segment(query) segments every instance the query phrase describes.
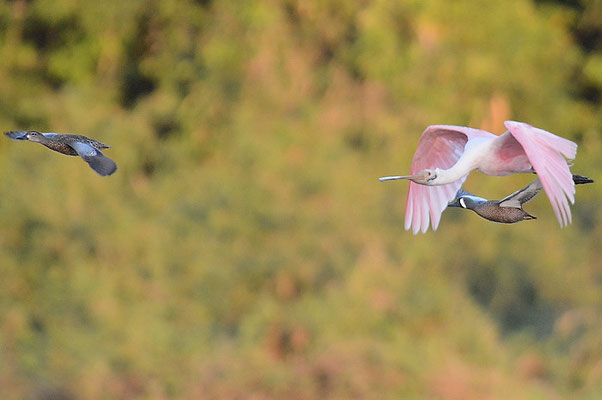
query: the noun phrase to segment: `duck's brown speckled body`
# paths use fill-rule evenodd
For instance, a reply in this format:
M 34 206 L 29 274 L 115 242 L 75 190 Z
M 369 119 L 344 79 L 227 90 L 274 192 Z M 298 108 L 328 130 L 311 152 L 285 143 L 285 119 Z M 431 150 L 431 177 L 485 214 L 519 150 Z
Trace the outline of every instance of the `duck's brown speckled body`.
M 46 138 L 47 140 L 38 142 L 50 149 L 66 155 L 77 156 L 79 155 L 75 149 L 70 145 L 76 142 L 88 144 L 98 150 L 110 148 L 111 147 L 98 141 L 82 135 L 72 134 L 58 134 L 55 136 Z

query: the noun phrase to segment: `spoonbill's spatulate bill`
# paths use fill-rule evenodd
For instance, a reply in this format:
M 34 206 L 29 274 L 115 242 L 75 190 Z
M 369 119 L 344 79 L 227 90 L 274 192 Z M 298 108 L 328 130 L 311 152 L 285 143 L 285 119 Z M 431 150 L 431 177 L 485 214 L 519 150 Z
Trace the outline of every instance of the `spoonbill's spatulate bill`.
M 117 169 L 116 163 L 102 153 L 101 149 L 111 148 L 110 147 L 94 139 L 81 135 L 71 134 L 44 133 L 33 131 L 13 131 L 5 132 L 6 136 L 14 140 L 28 140 L 34 142 L 40 143 L 50 149 L 66 155 L 79 156 L 90 165 L 91 168 L 101 176 L 105 176 L 113 174 Z
M 471 210 L 483 218 L 498 223 L 504 223 L 509 224 L 537 218 L 525 211 L 522 206 L 533 198 L 541 191 L 542 187 L 540 180 L 537 178 L 525 187 L 500 200 L 489 200 L 474 195 L 462 189 L 459 189 L 453 202 L 449 203 L 448 207 L 456 207 Z M 594 181 L 587 177 L 579 175 L 573 175 L 572 177 L 575 184 L 582 184 L 593 183 Z
M 525 123 L 513 121 L 505 121 L 506 132 L 499 136 L 483 130 L 460 126 L 440 125 L 429 126 L 422 134 L 412 161 L 411 175 L 383 177 L 382 181 L 388 180 L 407 179 L 411 181 L 409 187 L 405 220 L 405 230 L 412 228 L 413 233 L 426 232 L 430 222 L 434 231 L 439 226 L 441 213 L 454 198 L 469 173 L 476 169 L 488 175 L 503 176 L 515 173 L 537 173 L 542 186 L 548 197 L 561 227 L 571 223 L 571 214 L 568 202 L 574 203 L 574 185 L 568 162 L 576 157 L 577 145 L 571 141 Z

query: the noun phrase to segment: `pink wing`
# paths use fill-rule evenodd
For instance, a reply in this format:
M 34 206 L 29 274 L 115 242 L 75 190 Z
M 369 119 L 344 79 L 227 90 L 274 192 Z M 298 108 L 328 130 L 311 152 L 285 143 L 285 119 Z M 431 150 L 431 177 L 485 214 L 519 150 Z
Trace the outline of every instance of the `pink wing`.
M 466 143 L 474 137 L 496 138 L 497 136 L 485 131 L 466 127 L 443 125 L 435 125 L 427 128 L 422 134 L 412 161 L 411 174 L 415 174 L 421 170 L 438 168 L 448 169 L 454 165 L 463 153 Z M 405 222 L 405 229 L 409 230 L 411 226 L 414 235 L 421 231 L 425 233 L 431 220 L 433 230 L 437 229 L 442 212 L 455 197 L 457 190 L 461 187 L 466 177 L 455 182 L 439 186 L 425 186 L 410 181 L 407 199 Z
M 554 210 L 556 216 L 561 226 L 565 226 L 572 222 L 568 199 L 574 204 L 574 195 L 575 191 L 574 184 L 567 160 L 572 160 L 576 157 L 577 145 L 571 141 L 525 123 L 513 121 L 506 121 L 505 126 L 513 137 L 519 142 L 538 176 Z

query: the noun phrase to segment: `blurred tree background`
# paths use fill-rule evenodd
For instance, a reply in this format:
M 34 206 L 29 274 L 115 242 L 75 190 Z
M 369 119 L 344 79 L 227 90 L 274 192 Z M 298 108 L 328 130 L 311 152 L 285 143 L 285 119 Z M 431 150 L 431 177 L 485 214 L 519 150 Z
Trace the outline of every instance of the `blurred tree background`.
M 402 229 L 407 183 L 379 183 L 378 176 L 407 172 L 421 132 L 430 124 L 468 125 L 502 133 L 504 119 L 522 120 L 578 142 L 580 151 L 572 171 L 598 179 L 602 166 L 602 2 L 598 0 L 419 1 L 189 0 L 17 0 L 0 2 L 0 123 L 3 131 L 18 129 L 82 133 L 114 146 L 105 153 L 119 163 L 118 172 L 102 179 L 80 160 L 52 153 L 37 145 L 0 138 L 0 393 L 1 399 L 266 399 L 270 398 L 593 399 L 602 398 L 602 190 L 599 183 L 578 187 L 572 225 L 561 230 L 544 194 L 526 206 L 539 220 L 509 226 L 493 224 L 461 210 L 446 210 L 438 231 L 415 237 Z M 484 197 L 501 198 L 531 181 L 531 176 L 491 178 L 474 172 L 464 187 Z

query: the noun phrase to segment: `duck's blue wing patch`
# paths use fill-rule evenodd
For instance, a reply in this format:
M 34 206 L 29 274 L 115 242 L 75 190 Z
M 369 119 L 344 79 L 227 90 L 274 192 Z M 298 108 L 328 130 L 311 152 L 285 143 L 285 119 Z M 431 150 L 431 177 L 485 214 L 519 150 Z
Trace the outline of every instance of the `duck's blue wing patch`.
M 96 149 L 92 146 L 86 143 L 80 142 L 73 142 L 68 144 L 77 152 L 79 156 L 83 158 L 86 157 L 91 157 L 101 155 L 103 154 L 100 151 Z

